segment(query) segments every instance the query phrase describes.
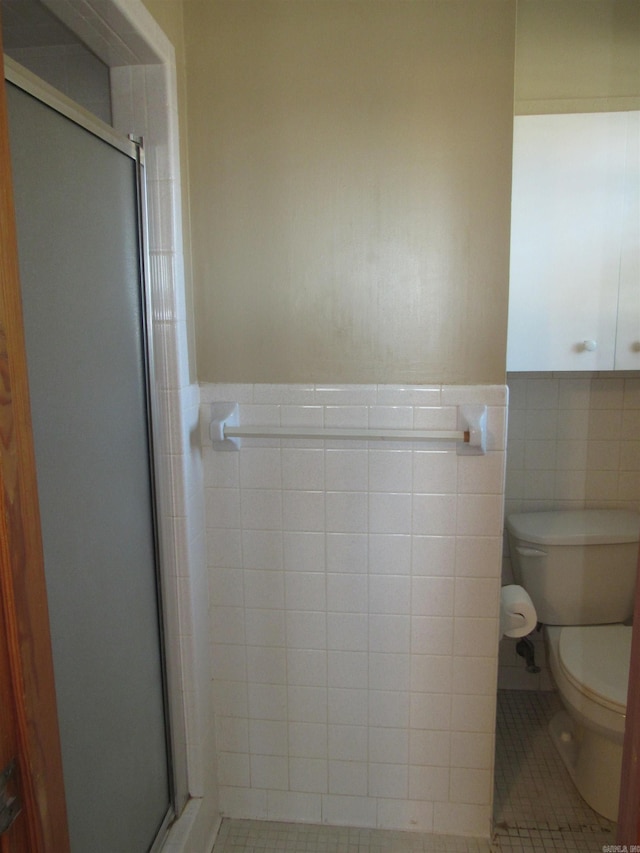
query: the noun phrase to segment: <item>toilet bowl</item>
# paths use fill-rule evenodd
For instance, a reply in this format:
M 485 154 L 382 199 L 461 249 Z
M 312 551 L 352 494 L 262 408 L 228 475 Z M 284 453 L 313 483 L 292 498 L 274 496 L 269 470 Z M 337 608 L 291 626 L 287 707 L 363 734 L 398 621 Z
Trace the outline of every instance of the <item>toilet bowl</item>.
M 595 811 L 613 821 L 617 820 L 628 683 L 632 627 L 627 624 L 633 613 L 640 532 L 640 516 L 634 512 L 622 510 L 573 510 L 515 514 L 506 518 L 514 577 L 529 593 L 544 629 L 550 667 L 564 708 L 550 723 L 550 733 L 580 794 Z
M 584 627 L 568 627 L 548 626 L 545 630 L 550 667 L 565 709 L 554 716 L 549 727 L 550 734 L 580 794 L 595 811 L 612 821 L 617 819 L 626 707 L 632 627 L 623 625 L 600 625 Z

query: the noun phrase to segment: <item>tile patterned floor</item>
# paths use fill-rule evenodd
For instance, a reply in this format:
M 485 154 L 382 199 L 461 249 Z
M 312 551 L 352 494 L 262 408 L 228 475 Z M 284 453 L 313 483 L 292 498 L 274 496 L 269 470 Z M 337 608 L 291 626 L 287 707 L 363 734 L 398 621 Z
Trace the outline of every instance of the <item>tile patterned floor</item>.
M 499 691 L 497 716 L 494 812 L 495 848 L 504 853 L 518 853 L 537 850 L 600 852 L 605 845 L 615 844 L 615 825 L 590 809 L 577 792 L 547 732 L 548 721 L 562 707 L 557 693 L 530 691 Z
M 213 853 L 437 853 L 490 853 L 489 841 L 417 833 L 329 826 L 276 823 L 260 821 L 224 820 Z
M 601 853 L 603 846 L 615 844 L 615 825 L 594 813 L 577 793 L 547 732 L 548 721 L 561 706 L 555 693 L 532 691 L 499 691 L 496 748 L 495 786 L 495 833 L 492 841 L 476 839 L 393 831 L 241 820 L 224 820 L 213 853 L 539 853 L 546 851 Z

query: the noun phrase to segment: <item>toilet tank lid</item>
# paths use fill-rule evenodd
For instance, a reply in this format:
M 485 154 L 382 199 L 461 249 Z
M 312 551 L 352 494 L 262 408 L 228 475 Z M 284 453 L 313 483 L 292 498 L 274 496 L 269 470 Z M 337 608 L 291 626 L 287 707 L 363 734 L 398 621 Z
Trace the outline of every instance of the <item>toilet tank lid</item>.
M 552 545 L 610 544 L 636 542 L 640 540 L 640 515 L 634 511 L 618 510 L 586 509 L 588 510 L 566 510 L 523 513 L 509 515 L 506 521 L 508 531 L 513 535 L 528 542 Z

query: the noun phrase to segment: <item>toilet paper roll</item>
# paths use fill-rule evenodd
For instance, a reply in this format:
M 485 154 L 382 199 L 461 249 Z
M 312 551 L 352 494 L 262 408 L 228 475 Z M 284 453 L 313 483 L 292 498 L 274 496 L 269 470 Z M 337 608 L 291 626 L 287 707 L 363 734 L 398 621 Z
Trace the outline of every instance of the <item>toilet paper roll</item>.
M 537 615 L 532 600 L 524 588 L 518 585 L 509 585 L 501 587 L 500 606 L 500 625 L 501 635 L 516 638 L 525 636 L 535 628 L 537 623 Z

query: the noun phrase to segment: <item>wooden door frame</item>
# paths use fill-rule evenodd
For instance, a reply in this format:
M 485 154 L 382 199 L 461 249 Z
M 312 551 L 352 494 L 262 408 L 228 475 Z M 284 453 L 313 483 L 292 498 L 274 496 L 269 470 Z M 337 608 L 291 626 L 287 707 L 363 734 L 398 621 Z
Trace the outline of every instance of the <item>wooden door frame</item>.
M 627 846 L 640 844 L 640 554 L 639 552 L 634 615 L 634 629 L 632 633 L 632 643 L 623 756 L 617 834 L 617 844 Z
M 17 786 L 23 809 L 12 828 L 0 838 L 0 850 L 4 853 L 69 853 L 69 844 L 46 591 L 23 326 L 9 148 L 2 40 L 0 31 L 0 57 L 3 83 L 0 94 L 0 597 L 0 646 L 7 655 L 0 662 L 8 667 L 1 680 L 11 695 L 2 694 L 3 706 L 0 723 L 4 729 L 9 719 L 4 702 L 10 703 L 13 732 L 3 732 L 2 739 L 11 737 L 16 753 L 18 771 Z

